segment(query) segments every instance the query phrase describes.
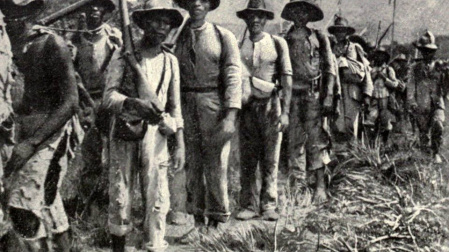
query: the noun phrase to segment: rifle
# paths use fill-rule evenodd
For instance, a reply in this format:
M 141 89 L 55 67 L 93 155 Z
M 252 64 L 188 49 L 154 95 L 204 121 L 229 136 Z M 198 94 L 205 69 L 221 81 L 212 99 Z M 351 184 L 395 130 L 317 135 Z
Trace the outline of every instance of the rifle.
M 383 39 L 384 39 L 388 32 L 391 27 L 392 27 L 393 23 L 391 23 L 386 29 L 378 41 L 377 40 L 376 48 L 380 45 Z
M 127 0 L 119 0 L 120 11 L 122 24 L 122 28 L 124 48 L 124 55 L 130 60 L 128 61 L 134 62 L 134 68 L 138 77 L 140 83 L 137 83 L 139 98 L 149 102 L 152 107 L 159 112 L 163 112 L 165 110 L 158 98 L 156 94 L 149 89 L 148 81 L 145 74 L 143 72 L 134 53 L 134 49 L 131 30 L 129 13 L 128 11 Z
M 66 16 L 75 12 L 81 8 L 89 4 L 95 0 L 81 0 L 81 1 L 74 3 L 63 9 L 51 14 L 48 16 L 36 21 L 37 25 L 47 26 L 54 23 L 55 22 Z

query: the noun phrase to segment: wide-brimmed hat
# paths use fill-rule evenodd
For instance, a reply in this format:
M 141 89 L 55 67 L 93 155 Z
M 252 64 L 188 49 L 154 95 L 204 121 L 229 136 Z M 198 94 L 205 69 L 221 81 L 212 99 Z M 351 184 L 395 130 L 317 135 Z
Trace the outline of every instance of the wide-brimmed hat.
M 267 19 L 272 20 L 274 19 L 274 13 L 271 11 L 267 10 L 266 5 L 264 0 L 250 0 L 246 9 L 239 11 L 236 13 L 238 18 L 244 19 L 248 16 L 247 15 L 253 12 L 256 12 L 263 13 L 266 15 Z
M 359 44 L 363 49 L 366 52 L 368 52 L 374 49 L 375 47 L 375 42 L 369 42 L 363 37 L 359 35 L 354 34 L 348 37 L 349 41 Z
M 83 7 L 83 10 L 87 9 L 86 8 L 95 4 L 97 4 L 101 5 L 105 7 L 106 12 L 110 12 L 109 13 L 114 11 L 116 7 L 113 1 L 111 0 L 95 0 L 91 2 L 90 3 Z
M 353 27 L 349 26 L 349 23 L 347 19 L 343 17 L 339 16 L 337 16 L 334 21 L 334 25 L 328 27 L 328 32 L 332 34 L 339 33 L 345 33 L 349 35 L 351 35 L 355 33 L 355 29 Z
M 389 52 L 388 51 L 386 47 L 382 46 L 373 51 L 372 56 L 373 60 L 375 58 L 381 58 L 383 62 L 388 63 L 390 61 L 390 57 L 391 57 Z
M 429 31 L 425 31 L 427 32 L 422 36 L 420 37 L 418 41 L 413 42 L 413 45 L 419 49 L 424 49 L 437 50 L 438 48 L 438 44 L 437 46 L 435 37 L 432 32 Z
M 171 7 L 171 4 L 166 0 L 147 0 L 144 4 L 142 9 L 137 10 L 132 13 L 132 17 L 135 23 L 141 28 L 143 27 L 143 21 L 147 18 L 151 16 L 158 15 L 162 14 L 167 15 L 171 18 L 172 22 L 172 28 L 179 27 L 183 22 L 183 17 L 181 13 L 177 10 Z
M 187 6 L 188 2 L 193 1 L 191 0 L 174 0 L 175 3 L 180 7 L 184 9 L 188 9 Z M 215 10 L 220 4 L 220 0 L 209 0 L 211 5 L 210 7 L 210 11 Z
M 407 56 L 403 53 L 398 54 L 395 58 L 394 56 L 393 62 L 406 62 L 408 61 Z
M 296 15 L 292 12 L 293 8 L 303 8 L 306 12 L 310 14 L 310 17 L 309 22 L 314 22 L 322 20 L 324 18 L 324 14 L 320 7 L 314 2 L 316 1 L 308 0 L 291 0 L 291 2 L 287 3 L 284 8 L 281 14 L 281 17 L 285 19 L 290 21 L 294 21 L 294 16 Z
M 5 20 L 24 19 L 35 16 L 39 15 L 44 9 L 45 5 L 45 0 L 4 0 L 0 2 L 0 8 L 5 16 Z

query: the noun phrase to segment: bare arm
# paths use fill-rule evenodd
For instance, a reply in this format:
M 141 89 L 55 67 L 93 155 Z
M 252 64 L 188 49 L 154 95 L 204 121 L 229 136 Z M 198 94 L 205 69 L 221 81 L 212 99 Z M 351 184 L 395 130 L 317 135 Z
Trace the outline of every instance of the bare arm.
M 61 38 L 54 36 L 49 36 L 44 47 L 44 52 L 49 67 L 42 71 L 48 71 L 51 75 L 52 81 L 59 84 L 59 93 L 54 94 L 60 96 L 60 101 L 59 106 L 54 109 L 44 125 L 28 140 L 33 146 L 37 147 L 60 129 L 75 114 L 78 107 L 78 94 L 74 68 L 69 49 Z

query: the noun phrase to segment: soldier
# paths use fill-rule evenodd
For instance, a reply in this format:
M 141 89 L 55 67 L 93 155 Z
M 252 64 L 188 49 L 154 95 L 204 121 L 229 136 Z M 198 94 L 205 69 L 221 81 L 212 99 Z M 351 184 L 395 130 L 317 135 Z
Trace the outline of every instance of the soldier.
M 121 39 L 122 33 L 117 29 L 104 22 L 104 16 L 115 9 L 114 3 L 110 0 L 95 0 L 85 7 L 85 23 L 88 33 L 77 33 L 72 39 L 73 44 L 77 49 L 75 60 L 75 68 L 79 74 L 82 82 L 87 90 L 89 95 L 95 103 L 95 108 L 88 106 L 83 110 L 83 116 L 89 118 L 93 117 L 96 110 L 102 99 L 105 82 L 105 74 L 111 59 L 114 52 L 120 49 L 122 43 Z M 95 199 L 101 208 L 107 206 L 107 186 L 103 180 L 101 164 L 102 140 L 100 133 L 95 125 L 89 125 L 81 150 L 84 162 L 84 168 L 80 180 L 80 189 L 84 200 Z M 84 202 L 88 204 L 93 202 Z
M 229 31 L 219 26 L 209 23 L 205 19 L 209 11 L 215 10 L 219 6 L 220 0 L 174 0 L 179 6 L 189 11 L 190 17 L 181 33 L 176 46 L 176 54 L 180 62 L 182 101 L 183 113 L 186 124 L 185 130 L 187 146 L 186 152 L 187 192 L 187 212 L 194 215 L 195 222 L 198 229 L 206 224 L 205 217 L 208 217 L 208 226 L 214 228 L 228 220 L 230 215 L 227 177 L 228 161 L 231 145 L 230 141 L 236 130 L 236 116 L 241 107 L 241 68 L 239 48 L 235 36 Z
M 390 56 L 388 52 L 384 47 L 380 47 L 373 52 L 372 57 L 373 64 L 372 67 L 371 75 L 374 87 L 372 99 L 369 110 L 370 110 L 366 121 L 366 125 L 375 125 L 376 131 L 381 135 L 384 146 L 387 146 L 389 135 L 393 128 L 393 124 L 394 119 L 391 113 L 391 108 L 394 104 L 391 94 L 396 90 L 399 84 L 394 69 L 390 66 L 388 64 L 390 60 Z
M 365 53 L 361 45 L 352 42 L 348 40 L 349 36 L 355 33 L 355 29 L 349 26 L 347 20 L 342 17 L 337 17 L 334 24 L 328 28 L 329 33 L 334 35 L 337 42 L 333 47 L 333 51 L 337 59 L 338 68 L 342 91 L 342 99 L 339 117 L 335 121 L 334 127 L 336 135 L 342 138 L 335 138 L 341 141 L 352 140 L 361 135 L 357 132 L 360 128 L 359 125 L 361 114 L 362 106 L 368 107 L 373 90 L 373 86 L 370 74 L 369 62 L 365 57 Z
M 240 131 L 241 177 L 241 197 L 240 202 L 242 210 L 235 218 L 242 220 L 251 219 L 259 215 L 259 211 L 262 211 L 263 220 L 276 221 L 279 217 L 277 211 L 277 177 L 282 136 L 282 131 L 288 127 L 291 95 L 292 71 L 287 42 L 283 38 L 265 33 L 264 29 L 266 22 L 274 18 L 274 13 L 266 9 L 265 2 L 260 0 L 251 0 L 246 9 L 237 12 L 237 16 L 246 22 L 249 32 L 249 37 L 243 40 L 240 47 L 243 66 L 243 85 L 250 85 L 251 95 L 247 103 L 243 105 L 241 112 Z M 256 171 L 259 163 L 262 185 L 260 193 L 258 192 Z M 283 97 L 282 102 L 279 96 L 281 92 Z
M 396 77 L 398 81 L 398 86 L 394 93 L 396 102 L 397 101 L 398 109 L 395 114 L 397 118 L 397 122 L 395 126 L 395 132 L 405 133 L 407 128 L 408 117 L 405 106 L 407 97 L 406 96 L 406 92 L 407 80 L 409 68 L 408 59 L 406 55 L 401 53 L 395 57 L 391 64 L 391 66 L 394 70 L 396 74 Z
M 445 115 L 444 113 L 445 107 L 442 89 L 441 78 L 441 73 L 437 72 L 435 68 L 435 54 L 438 48 L 435 42 L 435 38 L 431 31 L 427 31 L 419 40 L 413 43 L 416 48 L 421 52 L 423 58 L 412 65 L 408 75 L 407 92 L 407 106 L 413 116 L 420 134 L 420 143 L 423 150 L 428 150 L 430 140 L 432 153 L 434 158 L 434 162 L 438 164 L 442 163 L 442 159 L 440 155 L 440 148 L 443 141 L 443 136 Z M 431 135 L 429 140 L 429 135 Z
M 13 1 L 4 1 L 1 6 L 6 18 L 8 35 L 10 35 L 13 53 L 19 69 L 25 76 L 24 93 L 21 106 L 17 112 L 19 128 L 18 143 L 15 147 L 5 173 L 10 177 L 8 189 L 9 194 L 8 205 L 10 215 L 15 231 L 21 235 L 21 239 L 26 246 L 22 251 L 35 251 L 52 250 L 44 247 L 54 241 L 59 251 L 70 251 L 70 244 L 68 234 L 69 225 L 59 192 L 59 188 L 65 175 L 73 144 L 81 140 L 77 137 L 81 129 L 75 116 L 77 111 L 78 96 L 74 69 L 69 49 L 62 38 L 42 28 L 33 28 L 32 21 L 44 6 L 44 1 L 20 1 L 21 6 Z
M 330 138 L 326 129 L 324 117 L 334 114 L 334 88 L 337 72 L 329 40 L 322 31 L 306 27 L 308 23 L 323 20 L 323 12 L 316 4 L 309 0 L 300 1 L 294 0 L 285 6 L 281 16 L 285 19 L 295 23 L 286 36 L 293 68 L 293 87 L 290 113 L 289 146 L 288 150 L 290 171 L 297 180 L 302 179 L 306 169 L 316 175 L 316 186 L 314 196 L 314 202 L 319 203 L 326 201 L 327 199 L 324 177 L 325 166 L 330 162 L 328 150 L 330 146 Z
M 170 158 L 167 142 L 167 136 L 175 134 L 177 145 L 173 169 L 183 169 L 185 157 L 183 130 L 183 121 L 181 112 L 179 66 L 176 57 L 161 46 L 172 28 L 179 27 L 183 20 L 182 15 L 165 0 L 158 1 L 146 1 L 142 9 L 134 11 L 132 15 L 133 20 L 144 33 L 143 37 L 136 47 L 141 59 L 137 59 L 132 55 L 117 50 L 111 62 L 111 70 L 108 74 L 103 102 L 106 111 L 112 112 L 114 116 L 109 136 L 107 156 L 109 167 L 109 189 L 110 195 L 108 228 L 112 236 L 113 252 L 124 251 L 126 236 L 132 229 L 131 215 L 135 176 L 139 174 L 145 210 L 144 227 L 144 239 L 146 251 L 164 251 L 168 244 L 164 239 L 166 223 L 166 216 L 170 207 L 170 199 L 168 187 L 168 170 Z M 150 124 L 146 127 L 142 126 L 140 137 L 130 139 L 125 137 L 121 121 L 126 114 L 138 117 L 134 121 L 141 122 L 133 125 L 142 125 L 141 118 Z M 155 94 L 160 105 L 165 111 L 159 111 L 156 106 L 151 106 Z

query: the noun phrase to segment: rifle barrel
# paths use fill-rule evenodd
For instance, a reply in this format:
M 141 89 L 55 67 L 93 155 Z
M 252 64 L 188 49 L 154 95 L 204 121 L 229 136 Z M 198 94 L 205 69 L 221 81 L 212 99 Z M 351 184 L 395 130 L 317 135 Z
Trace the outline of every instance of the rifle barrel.
M 70 5 L 63 9 L 51 14 L 48 16 L 41 19 L 37 21 L 37 24 L 45 26 L 47 26 L 70 14 L 76 11 L 82 7 L 94 1 L 95 0 L 82 0 Z

